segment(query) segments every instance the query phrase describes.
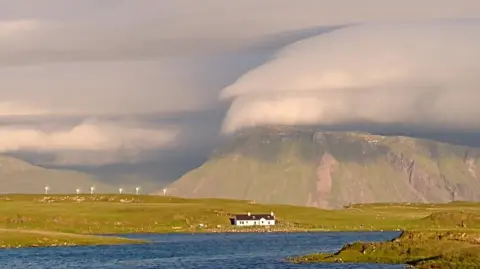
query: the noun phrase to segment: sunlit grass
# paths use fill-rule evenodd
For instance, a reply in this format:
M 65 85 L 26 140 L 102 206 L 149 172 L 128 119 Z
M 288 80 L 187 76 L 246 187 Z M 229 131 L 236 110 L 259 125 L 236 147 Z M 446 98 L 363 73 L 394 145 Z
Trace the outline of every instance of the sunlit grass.
M 480 229 L 480 225 L 471 218 L 463 223 L 455 220 L 459 217 L 450 214 L 453 212 L 480 214 L 480 204 L 459 202 L 446 204 L 375 204 L 353 205 L 348 208 L 337 210 L 324 210 L 316 208 L 285 205 L 265 205 L 247 201 L 223 199 L 187 199 L 172 197 L 141 195 L 99 195 L 12 195 L 0 196 L 0 228 L 58 232 L 74 234 L 119 234 L 142 233 L 199 232 L 229 232 L 250 230 L 232 227 L 229 218 L 232 214 L 245 213 L 265 213 L 274 212 L 278 221 L 278 225 L 269 229 L 279 231 L 348 231 L 411 230 Z M 426 217 L 439 212 L 446 212 L 432 219 Z M 0 239 L 5 236 L 0 234 Z

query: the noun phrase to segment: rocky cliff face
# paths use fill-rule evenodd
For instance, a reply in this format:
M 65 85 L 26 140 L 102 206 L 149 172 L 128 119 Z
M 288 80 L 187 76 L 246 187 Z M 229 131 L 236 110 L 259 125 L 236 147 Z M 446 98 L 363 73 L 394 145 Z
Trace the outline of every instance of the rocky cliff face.
M 480 200 L 480 192 L 479 149 L 406 137 L 391 137 L 349 132 L 324 132 L 306 129 L 269 127 L 252 129 L 235 135 L 213 154 L 211 159 L 199 168 L 191 171 L 169 186 L 169 193 L 187 197 L 217 197 L 254 200 L 258 202 L 303 205 L 327 208 L 336 208 L 353 203 L 392 202 L 447 202 L 453 200 Z

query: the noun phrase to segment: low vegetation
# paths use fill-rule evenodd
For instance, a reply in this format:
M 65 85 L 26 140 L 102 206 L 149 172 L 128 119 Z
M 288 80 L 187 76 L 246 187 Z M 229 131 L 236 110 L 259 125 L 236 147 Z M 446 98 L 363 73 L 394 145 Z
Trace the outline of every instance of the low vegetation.
M 294 231 L 307 230 L 311 227 L 315 227 L 314 222 L 307 216 L 318 216 L 323 212 L 328 212 L 319 209 L 277 205 L 259 205 L 252 201 L 241 201 L 221 199 L 185 199 L 172 197 L 139 195 L 100 195 L 10 195 L 0 196 L 0 247 L 49 246 L 102 244 L 133 243 L 137 242 L 116 237 L 106 236 L 102 237 L 89 235 L 99 235 L 143 233 L 200 232 L 239 232 Z M 229 216 L 236 213 L 244 213 L 249 212 L 267 213 L 273 211 L 279 215 L 280 221 L 278 226 L 267 228 L 236 228 L 231 226 Z
M 476 212 L 478 208 L 473 204 L 461 203 L 444 204 L 434 206 L 447 211 L 439 210 L 419 219 L 413 219 L 409 225 L 411 230 L 402 232 L 400 236 L 388 242 L 356 242 L 346 245 L 336 253 L 321 253 L 289 258 L 292 263 L 373 263 L 396 264 L 406 264 L 422 269 L 445 268 L 459 269 L 464 268 L 480 268 L 480 214 Z M 467 204 L 470 211 L 465 211 L 466 207 Z M 456 206 L 461 210 L 454 210 Z
M 31 230 L 9 229 L 0 229 L 0 248 L 9 248 L 32 247 L 42 247 L 65 246 L 88 245 L 99 245 L 122 244 L 128 244 L 145 243 L 142 241 L 110 236 L 99 236 L 64 233 L 45 231 Z
M 447 263 L 467 265 L 476 262 L 477 245 L 480 240 L 480 204 L 463 202 L 440 204 L 376 204 L 354 205 L 338 210 L 324 210 L 316 208 L 281 205 L 264 205 L 250 201 L 219 199 L 187 199 L 165 196 L 131 195 L 10 195 L 0 196 L 0 248 L 105 244 L 139 243 L 141 242 L 117 237 L 100 235 L 144 233 L 201 232 L 254 232 L 277 231 L 287 232 L 300 231 L 367 231 L 396 230 L 407 231 L 395 241 L 380 243 L 361 242 L 346 246 L 336 254 L 316 254 L 305 257 L 292 258 L 292 262 L 357 262 L 406 263 L 425 268 L 440 268 L 435 266 Z M 266 213 L 272 211 L 277 216 L 278 226 L 267 228 L 239 228 L 231 226 L 229 218 L 232 214 L 249 212 L 256 213 Z M 451 268 L 463 268 L 459 265 Z
M 290 261 L 297 263 L 313 263 L 317 262 L 332 263 L 373 263 L 396 264 L 408 264 L 418 268 L 430 269 L 437 268 L 449 268 L 453 269 L 468 268 L 480 268 L 480 232 L 476 231 L 416 231 L 412 232 L 403 232 L 399 237 L 387 242 L 357 242 L 345 245 L 338 253 L 328 254 L 323 253 L 291 258 Z
M 279 224 L 275 229 L 294 231 L 302 230 L 317 231 L 362 231 L 432 229 L 480 228 L 477 224 L 477 214 L 480 214 L 480 205 L 473 203 L 423 204 L 383 204 L 355 205 L 339 210 L 323 210 L 318 208 L 283 205 L 270 205 L 258 204 L 253 201 L 218 199 L 188 199 L 164 196 L 134 195 L 9 195 L 0 197 L 0 228 L 11 229 L 39 230 L 81 234 L 116 234 L 139 233 L 196 232 L 233 231 L 229 218 L 232 214 L 251 212 L 256 213 L 274 212 Z

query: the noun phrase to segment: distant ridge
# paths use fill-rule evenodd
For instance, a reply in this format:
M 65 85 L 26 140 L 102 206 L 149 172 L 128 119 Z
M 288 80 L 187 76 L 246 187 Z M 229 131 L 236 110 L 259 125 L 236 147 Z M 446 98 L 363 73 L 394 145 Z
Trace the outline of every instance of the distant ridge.
M 81 189 L 82 193 L 90 193 L 90 186 L 95 186 L 96 192 L 110 192 L 115 191 L 115 189 L 96 180 L 90 175 L 78 172 L 66 170 L 49 169 L 34 165 L 16 158 L 4 155 L 0 155 L 0 193 L 22 193 L 26 194 L 39 193 L 43 193 L 45 186 L 49 185 L 49 194 L 57 194 L 76 193 L 77 188 Z
M 352 203 L 391 202 L 446 202 L 454 200 L 480 200 L 480 172 L 479 163 L 480 149 L 476 148 L 402 136 L 385 136 L 356 132 L 338 132 L 318 131 L 312 128 L 281 127 L 271 126 L 244 130 L 227 139 L 222 146 L 215 150 L 210 159 L 200 167 L 189 172 L 167 187 L 170 194 L 186 197 L 214 197 L 253 200 L 263 203 L 277 203 L 319 207 L 324 208 L 338 208 Z

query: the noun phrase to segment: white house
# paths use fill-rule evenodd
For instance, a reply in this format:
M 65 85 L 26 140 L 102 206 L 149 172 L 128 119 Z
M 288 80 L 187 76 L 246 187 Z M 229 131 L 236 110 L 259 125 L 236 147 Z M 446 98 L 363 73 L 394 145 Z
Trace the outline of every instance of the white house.
M 247 214 L 235 215 L 231 218 L 231 221 L 232 225 L 239 226 L 256 226 L 254 225 L 263 226 L 268 226 L 275 225 L 275 217 L 273 211 L 269 214 L 251 214 L 249 211 Z

